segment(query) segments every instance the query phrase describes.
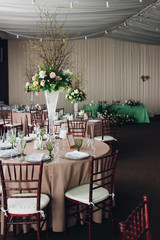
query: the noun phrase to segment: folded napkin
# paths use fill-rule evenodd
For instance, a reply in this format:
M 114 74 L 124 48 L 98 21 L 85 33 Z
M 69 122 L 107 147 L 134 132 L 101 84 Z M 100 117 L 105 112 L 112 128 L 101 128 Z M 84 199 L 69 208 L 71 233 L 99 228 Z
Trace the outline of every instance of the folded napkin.
M 92 119 L 94 120 L 88 120 L 88 122 L 93 123 L 101 122 L 101 120 L 96 120 Z
M 18 155 L 18 151 L 14 149 L 10 149 L 8 150 L 0 150 L 0 157 L 4 157 L 8 158 L 12 156 L 13 157 L 17 155 Z
M 48 160 L 49 158 L 49 156 L 44 153 L 33 153 L 33 154 L 26 156 L 25 159 L 26 161 L 37 162 L 44 160 Z
M 0 142 L 0 149 L 8 149 L 12 147 L 12 144 L 10 143 L 6 143 L 2 142 L 1 144 Z
M 26 135 L 23 139 L 27 142 L 33 141 L 32 140 L 32 138 L 27 136 Z M 18 138 L 17 136 L 17 140 L 20 140 L 19 136 Z
M 77 159 L 81 159 L 86 158 L 90 156 L 90 154 L 85 152 L 80 152 L 76 150 L 75 151 L 69 152 L 68 151 L 65 155 L 66 158 Z

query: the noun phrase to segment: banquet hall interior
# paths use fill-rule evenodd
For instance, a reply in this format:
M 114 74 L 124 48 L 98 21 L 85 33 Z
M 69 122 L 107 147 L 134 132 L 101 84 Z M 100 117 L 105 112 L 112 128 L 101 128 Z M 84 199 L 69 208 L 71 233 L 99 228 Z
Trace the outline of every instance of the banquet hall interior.
M 160 178 L 160 150 L 159 146 L 160 118 L 160 0 L 112 0 L 108 1 L 98 0 L 58 0 L 0 0 L 0 153 L 0 239 L 10 240 L 15 239 L 82 240 L 105 240 L 146 239 L 137 237 L 144 231 L 149 231 L 147 240 L 160 240 L 160 232 L 159 228 L 160 218 L 160 196 L 159 192 Z M 31 200 L 31 206 L 34 198 L 30 193 L 28 198 L 13 196 L 13 206 L 9 205 L 9 197 L 14 189 L 7 190 L 7 181 L 8 175 L 5 170 L 5 166 L 14 165 L 11 173 L 17 177 L 18 165 L 33 164 L 37 164 L 43 162 L 39 187 L 40 191 L 40 199 L 46 196 L 46 204 L 43 211 L 40 203 L 35 203 L 35 211 L 31 216 L 24 199 Z M 130 238 L 125 234 L 120 226 L 143 200 L 144 195 L 148 200 L 148 208 L 143 208 L 143 213 L 149 215 L 149 222 L 142 216 L 142 212 L 133 219 L 133 229 L 130 222 Z M 112 158 L 112 165 L 109 170 L 113 175 L 105 176 L 104 169 L 99 172 L 102 178 L 97 182 L 98 188 L 92 189 L 96 159 L 102 162 L 97 169 L 107 167 L 102 161 L 107 161 Z M 46 221 L 40 233 L 39 239 L 38 223 L 27 226 L 27 219 L 35 217 Z M 90 227 L 90 212 L 97 207 L 99 203 L 103 206 L 103 200 L 108 203 L 107 208 L 108 214 L 101 208 L 92 215 Z M 21 226 L 11 226 L 5 234 L 5 223 L 9 225 L 9 221 L 17 221 L 24 216 Z M 68 213 L 71 202 L 78 204 L 76 211 L 80 211 L 70 218 Z M 87 195 L 87 204 L 82 191 L 88 186 Z M 25 192 L 30 188 L 29 180 L 25 182 Z M 48 218 L 44 216 L 45 210 L 49 205 Z M 23 205 L 18 208 L 16 204 L 19 198 Z M 21 171 L 18 185 L 22 184 Z M 112 181 L 111 187 L 107 188 L 108 181 Z M 85 211 L 81 211 L 82 205 L 87 206 Z M 97 192 L 96 198 L 92 192 Z M 25 210 L 21 216 L 23 206 Z M 13 186 L 17 180 L 12 181 Z

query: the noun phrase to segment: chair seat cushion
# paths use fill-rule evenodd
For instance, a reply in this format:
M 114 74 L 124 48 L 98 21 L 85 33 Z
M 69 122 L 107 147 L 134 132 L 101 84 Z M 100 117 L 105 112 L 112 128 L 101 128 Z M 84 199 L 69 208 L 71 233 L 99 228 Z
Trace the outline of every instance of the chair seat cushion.
M 23 214 L 21 215 L 28 214 L 33 214 L 37 212 L 37 198 L 9 198 L 8 201 L 8 213 L 13 214 Z M 48 204 L 50 200 L 49 196 L 45 194 L 41 194 L 40 205 L 40 210 L 43 210 Z M 25 193 L 21 194 L 15 194 L 12 196 L 35 196 L 35 194 L 33 193 Z
M 23 125 L 20 123 L 9 124 L 11 123 L 7 124 L 4 125 L 7 127 L 15 127 Z
M 102 136 L 100 136 L 94 137 L 95 140 L 102 141 L 116 141 L 118 140 L 113 137 L 108 135 L 103 136 L 103 138 L 102 140 Z
M 83 184 L 85 185 L 81 185 L 68 190 L 67 192 L 66 190 L 65 197 L 66 197 L 76 201 L 90 205 L 91 203 L 89 201 L 89 184 Z M 92 203 L 95 204 L 104 200 L 108 198 L 110 195 L 107 189 L 100 187 L 101 188 L 94 189 L 93 192 Z M 98 185 L 93 184 L 94 187 Z

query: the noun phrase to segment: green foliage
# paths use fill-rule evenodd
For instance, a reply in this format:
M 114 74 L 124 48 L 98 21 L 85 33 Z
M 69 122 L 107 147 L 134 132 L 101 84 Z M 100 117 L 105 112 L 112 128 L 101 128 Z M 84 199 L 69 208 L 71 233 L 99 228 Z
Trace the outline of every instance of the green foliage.
M 67 96 L 66 94 L 66 99 L 72 102 L 73 103 L 81 102 L 86 100 L 86 96 L 85 92 L 78 88 L 74 89 L 76 88 L 70 88 L 68 91 Z

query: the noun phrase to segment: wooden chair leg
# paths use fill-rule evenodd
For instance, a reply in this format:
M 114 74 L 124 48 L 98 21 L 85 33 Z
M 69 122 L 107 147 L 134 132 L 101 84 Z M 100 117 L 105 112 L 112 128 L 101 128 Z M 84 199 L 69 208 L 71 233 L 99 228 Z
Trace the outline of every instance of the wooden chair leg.
M 7 218 L 4 214 L 4 220 L 3 233 L 3 240 L 6 240 L 7 230 Z
M 36 214 L 37 222 L 37 239 L 40 240 L 40 213 L 38 213 Z
M 48 238 L 49 224 L 49 206 L 47 209 L 46 215 L 47 213 L 46 220 L 46 237 Z
M 89 205 L 89 210 L 88 208 L 89 214 L 89 220 L 88 218 L 89 225 L 88 223 L 89 227 L 89 240 L 91 240 L 92 236 L 91 230 L 92 218 L 92 207 L 93 206 Z

